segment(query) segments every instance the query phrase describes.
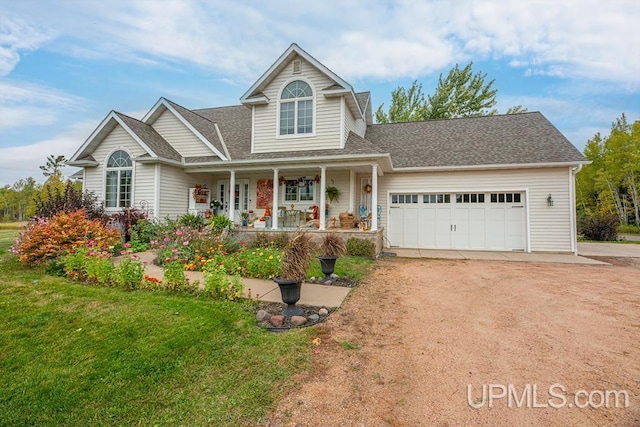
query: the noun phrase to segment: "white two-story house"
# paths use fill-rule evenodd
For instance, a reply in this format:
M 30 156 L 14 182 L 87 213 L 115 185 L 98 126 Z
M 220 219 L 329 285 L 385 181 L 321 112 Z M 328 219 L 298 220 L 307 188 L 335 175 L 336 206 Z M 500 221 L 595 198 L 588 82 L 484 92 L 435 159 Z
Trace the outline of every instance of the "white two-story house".
M 417 248 L 527 251 L 576 252 L 575 174 L 586 160 L 575 148 L 540 112 L 393 124 L 373 124 L 370 93 L 355 91 L 352 86 L 293 43 L 240 98 L 240 105 L 190 110 L 162 97 L 140 121 L 112 110 L 71 158 L 68 164 L 82 167 L 84 188 L 97 194 L 112 212 L 125 207 L 142 207 L 157 219 L 181 215 L 192 209 L 207 209 L 212 200 L 220 204 L 219 212 L 240 223 L 242 213 L 253 211 L 252 220 L 271 210 L 270 228 L 274 230 L 297 226 L 286 213 L 315 209 L 320 230 L 330 227 L 343 211 L 364 218 L 369 233 L 383 234 L 387 246 Z M 328 201 L 326 187 L 335 187 L 340 194 L 337 200 Z

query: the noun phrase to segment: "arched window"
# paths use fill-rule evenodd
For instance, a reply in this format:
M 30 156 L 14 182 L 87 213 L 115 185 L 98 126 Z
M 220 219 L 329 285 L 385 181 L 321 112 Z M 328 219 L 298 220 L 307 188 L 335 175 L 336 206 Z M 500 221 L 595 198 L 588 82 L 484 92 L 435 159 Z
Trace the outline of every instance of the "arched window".
M 313 92 L 310 86 L 305 82 L 300 80 L 296 80 L 288 84 L 284 89 L 281 95 L 280 102 L 280 118 L 279 135 L 311 134 L 313 131 Z
M 105 207 L 110 208 L 116 208 L 129 207 L 131 203 L 132 175 L 133 168 L 131 159 L 128 153 L 122 150 L 118 150 L 111 154 L 106 164 L 105 201 Z

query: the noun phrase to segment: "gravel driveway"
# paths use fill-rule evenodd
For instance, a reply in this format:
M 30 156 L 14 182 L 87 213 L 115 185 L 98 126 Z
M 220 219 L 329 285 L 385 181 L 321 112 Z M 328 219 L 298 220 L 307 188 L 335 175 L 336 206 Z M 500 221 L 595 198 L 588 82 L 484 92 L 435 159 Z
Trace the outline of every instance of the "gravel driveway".
M 407 259 L 382 260 L 377 269 L 321 328 L 321 344 L 316 348 L 315 369 L 300 380 L 300 388 L 288 394 L 267 424 L 273 426 L 463 426 L 597 426 L 601 425 L 640 426 L 640 259 L 628 259 L 610 266 L 543 264 L 491 261 Z M 609 403 L 599 400 L 603 395 L 609 399 Z

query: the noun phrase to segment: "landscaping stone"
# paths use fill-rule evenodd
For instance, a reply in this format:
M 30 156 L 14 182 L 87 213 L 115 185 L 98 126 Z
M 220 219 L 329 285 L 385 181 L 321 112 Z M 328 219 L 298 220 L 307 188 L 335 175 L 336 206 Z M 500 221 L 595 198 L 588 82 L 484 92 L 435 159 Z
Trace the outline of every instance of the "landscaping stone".
M 274 315 L 270 317 L 269 322 L 275 327 L 282 327 L 284 323 L 285 317 L 282 315 Z
M 291 325 L 294 326 L 299 326 L 305 323 L 306 323 L 307 319 L 305 317 L 301 316 L 292 316 L 291 319 Z
M 311 322 L 316 322 L 318 321 L 320 317 L 319 314 L 313 314 L 309 316 L 308 320 Z
M 340 278 L 340 276 L 336 275 L 338 274 L 332 273 L 330 276 L 331 278 L 335 280 L 336 279 Z
M 329 314 L 327 313 L 329 313 L 327 309 L 323 307 L 324 308 L 321 308 L 318 312 L 318 314 L 321 316 L 325 316 Z
M 259 322 L 261 322 L 269 320 L 271 318 L 271 314 L 266 311 L 261 309 L 256 313 L 256 320 Z

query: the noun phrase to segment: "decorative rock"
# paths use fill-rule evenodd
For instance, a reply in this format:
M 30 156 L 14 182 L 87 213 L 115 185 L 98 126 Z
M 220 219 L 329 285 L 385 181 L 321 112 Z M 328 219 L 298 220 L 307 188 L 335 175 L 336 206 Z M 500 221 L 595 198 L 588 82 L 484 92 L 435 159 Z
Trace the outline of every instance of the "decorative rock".
M 270 317 L 269 322 L 275 327 L 281 327 L 283 326 L 285 317 L 282 315 L 274 315 Z
M 261 322 L 269 320 L 271 316 L 271 314 L 266 311 L 261 309 L 256 313 L 256 320 L 259 322 Z
M 320 316 L 317 314 L 311 314 L 308 319 L 309 321 L 313 322 L 317 322 L 319 320 Z
M 291 318 L 291 322 L 292 326 L 299 326 L 305 323 L 306 323 L 307 319 L 305 317 L 301 316 L 292 316 Z
M 319 315 L 324 316 L 328 315 L 328 313 L 329 313 L 327 309 L 323 307 L 324 308 L 321 308 L 318 312 Z
M 333 283 L 333 281 L 332 280 L 328 280 L 324 282 L 324 285 L 332 285 Z
M 340 277 L 336 274 L 334 273 L 329 276 L 333 279 L 337 279 Z
M 311 282 L 315 282 L 316 279 L 315 276 L 312 277 L 308 280 Z

